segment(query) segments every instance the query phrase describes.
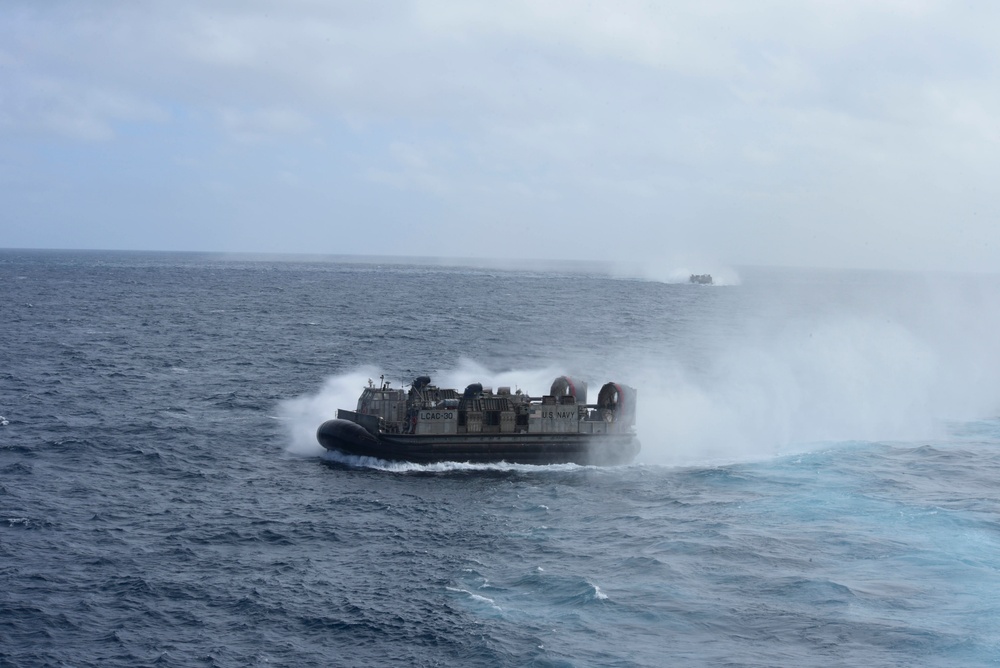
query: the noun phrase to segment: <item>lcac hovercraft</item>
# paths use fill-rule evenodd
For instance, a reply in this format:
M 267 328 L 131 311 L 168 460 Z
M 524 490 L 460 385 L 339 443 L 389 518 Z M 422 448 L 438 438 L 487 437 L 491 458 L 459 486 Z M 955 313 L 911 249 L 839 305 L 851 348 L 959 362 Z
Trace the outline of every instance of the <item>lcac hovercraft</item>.
M 414 379 L 408 390 L 392 388 L 383 380 L 378 386 L 370 380 L 360 397 L 355 411 L 338 409 L 336 419 L 326 421 L 318 428 L 317 437 L 323 448 L 347 454 L 418 463 L 452 462 L 544 464 L 618 465 L 630 463 L 641 449 L 635 431 L 636 389 L 612 381 L 601 386 L 596 403 L 587 403 L 587 385 L 565 376 L 555 379 L 548 394 L 537 398 L 503 386 L 494 391 L 475 382 L 461 392 L 435 386 L 427 375 Z

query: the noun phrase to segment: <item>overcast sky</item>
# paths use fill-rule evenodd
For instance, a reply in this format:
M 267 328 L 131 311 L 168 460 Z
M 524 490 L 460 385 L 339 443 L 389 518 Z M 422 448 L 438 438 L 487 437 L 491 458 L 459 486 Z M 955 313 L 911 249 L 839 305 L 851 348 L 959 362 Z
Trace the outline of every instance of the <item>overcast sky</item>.
M 0 11 L 0 247 L 184 250 L 607 260 L 690 265 L 775 265 L 997 271 L 1000 263 L 1000 3 L 908 0 L 601 2 L 426 0 L 407 2 L 254 1 L 4 0 Z

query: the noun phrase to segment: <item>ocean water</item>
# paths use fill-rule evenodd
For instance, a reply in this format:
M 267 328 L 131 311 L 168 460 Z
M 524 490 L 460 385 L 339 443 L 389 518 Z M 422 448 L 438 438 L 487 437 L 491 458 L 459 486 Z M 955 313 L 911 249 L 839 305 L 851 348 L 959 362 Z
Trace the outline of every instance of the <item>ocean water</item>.
M 729 271 L 725 285 L 701 286 L 642 279 L 641 274 L 578 266 L 503 268 L 171 254 L 3 250 L 0 261 L 0 666 L 983 666 L 1000 664 L 1000 305 L 999 277 L 756 269 Z M 340 406 L 352 407 L 363 384 L 381 375 L 398 385 L 424 373 L 451 387 L 477 381 L 539 392 L 563 372 L 588 381 L 592 392 L 609 379 L 638 387 L 641 454 L 629 467 L 406 465 L 332 456 L 315 444 L 314 429 Z

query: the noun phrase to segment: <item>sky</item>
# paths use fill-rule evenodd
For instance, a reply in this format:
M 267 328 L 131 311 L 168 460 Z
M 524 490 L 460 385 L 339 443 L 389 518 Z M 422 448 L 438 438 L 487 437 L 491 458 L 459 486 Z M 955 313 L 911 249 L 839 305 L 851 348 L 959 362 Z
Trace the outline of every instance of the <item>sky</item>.
M 982 0 L 708 0 L 587 2 L 562 0 L 341 2 L 322 0 L 170 0 L 5 0 L 0 6 L 0 247 L 383 255 L 630 262 L 706 270 L 712 267 L 753 265 L 993 272 L 1000 266 L 1000 4 Z

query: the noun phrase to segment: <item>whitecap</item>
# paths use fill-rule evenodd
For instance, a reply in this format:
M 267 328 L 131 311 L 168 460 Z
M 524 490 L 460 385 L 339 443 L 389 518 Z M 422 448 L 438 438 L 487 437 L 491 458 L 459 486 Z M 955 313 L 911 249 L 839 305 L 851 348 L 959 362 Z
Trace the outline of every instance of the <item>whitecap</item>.
M 600 587 L 592 583 L 588 583 L 593 589 L 593 598 L 596 600 L 607 600 L 608 596 L 600 589 Z
M 503 612 L 502 608 L 496 604 L 495 600 L 488 597 L 477 594 L 465 589 L 450 587 L 446 587 L 446 590 L 449 591 L 466 595 L 469 599 L 478 603 L 483 603 L 488 605 L 495 610 L 499 612 Z

